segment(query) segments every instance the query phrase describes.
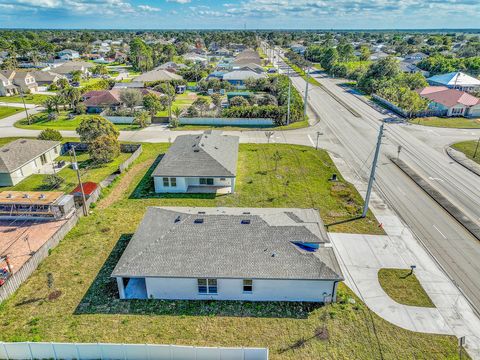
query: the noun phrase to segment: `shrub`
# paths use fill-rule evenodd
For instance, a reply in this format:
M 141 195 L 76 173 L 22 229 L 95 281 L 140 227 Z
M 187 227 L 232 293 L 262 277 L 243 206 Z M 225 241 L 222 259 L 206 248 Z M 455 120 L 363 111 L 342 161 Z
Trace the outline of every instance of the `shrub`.
M 138 125 L 142 128 L 145 128 L 151 124 L 151 116 L 148 111 L 143 111 L 141 112 L 140 112 L 136 115 L 134 120 L 134 124 Z
M 62 141 L 64 139 L 63 138 L 60 132 L 57 130 L 49 128 L 42 130 L 40 134 L 38 135 L 37 139 L 42 140 Z
M 65 180 L 64 178 L 57 174 L 51 174 L 46 176 L 45 176 L 43 180 L 42 181 L 44 186 L 48 188 L 49 189 L 57 189 Z
M 120 145 L 116 137 L 112 135 L 101 135 L 91 142 L 88 149 L 90 157 L 94 163 L 106 163 L 111 161 L 117 157 L 120 153 Z

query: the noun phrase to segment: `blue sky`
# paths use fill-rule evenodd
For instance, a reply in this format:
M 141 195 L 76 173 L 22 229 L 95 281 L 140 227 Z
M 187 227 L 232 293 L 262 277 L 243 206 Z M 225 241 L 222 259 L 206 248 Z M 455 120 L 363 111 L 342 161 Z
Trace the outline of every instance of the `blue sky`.
M 295 29 L 305 28 L 324 29 L 355 29 L 366 28 L 370 29 L 413 28 L 480 28 L 480 0 L 313 0 L 116 0 L 0 0 L 0 27 L 15 28 L 80 28 L 161 29 L 172 28 L 203 29 L 217 28 L 222 29 L 258 29 L 286 28 Z

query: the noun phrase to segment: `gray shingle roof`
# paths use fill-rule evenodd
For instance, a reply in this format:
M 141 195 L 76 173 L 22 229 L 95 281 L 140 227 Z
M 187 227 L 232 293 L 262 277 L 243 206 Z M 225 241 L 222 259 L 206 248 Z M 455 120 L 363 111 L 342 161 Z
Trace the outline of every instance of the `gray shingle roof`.
M 51 141 L 27 139 L 18 139 L 0 148 L 0 173 L 11 173 L 28 162 L 36 158 L 61 143 L 57 141 Z
M 299 279 L 322 280 L 342 280 L 342 274 L 317 211 L 313 209 L 233 208 L 173 208 L 149 207 L 140 225 L 113 271 L 112 276 L 131 277 L 247 278 L 260 279 Z M 320 244 L 320 248 L 315 252 L 307 252 L 294 245 L 293 241 L 311 242 Z M 301 222 L 294 220 L 287 213 L 293 213 Z M 250 220 L 250 224 L 242 224 L 241 220 Z M 195 219 L 203 219 L 203 223 L 195 223 Z
M 236 175 L 238 153 L 239 137 L 235 136 L 226 136 L 215 133 L 205 134 L 195 135 L 184 135 L 178 136 L 174 142 L 153 172 L 152 176 L 168 176 L 189 177 L 204 176 L 231 177 Z
M 163 69 L 156 69 L 144 73 L 138 76 L 133 79 L 134 82 L 147 82 L 164 81 L 179 80 L 183 79 L 181 76 Z

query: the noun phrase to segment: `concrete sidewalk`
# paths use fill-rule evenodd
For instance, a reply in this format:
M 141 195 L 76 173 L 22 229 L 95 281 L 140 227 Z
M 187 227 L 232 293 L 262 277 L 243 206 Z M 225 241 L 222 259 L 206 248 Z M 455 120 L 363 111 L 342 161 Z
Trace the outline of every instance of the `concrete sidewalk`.
M 329 234 L 345 275 L 347 284 L 366 304 L 370 309 L 386 320 L 405 329 L 424 332 L 455 335 L 457 337 L 466 336 L 466 348 L 470 356 L 475 359 L 480 359 L 480 320 L 465 297 L 413 235 L 411 231 L 374 190 L 371 197 L 370 208 L 386 232 L 387 236 L 340 234 Z M 390 299 L 379 285 L 377 273 L 379 268 L 408 268 L 416 264 L 416 276 L 437 308 L 431 309 L 405 306 L 397 303 Z M 341 158 L 333 155 L 332 158 L 345 179 L 353 184 L 364 198 L 367 184 L 356 176 Z

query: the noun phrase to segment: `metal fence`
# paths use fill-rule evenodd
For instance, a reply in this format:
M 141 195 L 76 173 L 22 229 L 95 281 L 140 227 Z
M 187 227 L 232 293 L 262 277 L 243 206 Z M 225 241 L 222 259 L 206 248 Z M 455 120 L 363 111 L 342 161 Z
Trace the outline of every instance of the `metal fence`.
M 32 359 L 74 359 L 89 360 L 91 359 L 152 360 L 268 360 L 268 348 L 233 348 L 211 347 L 202 347 L 167 345 L 132 344 L 76 343 L 48 343 L 20 342 L 18 343 L 0 343 L 0 358 L 9 360 Z

